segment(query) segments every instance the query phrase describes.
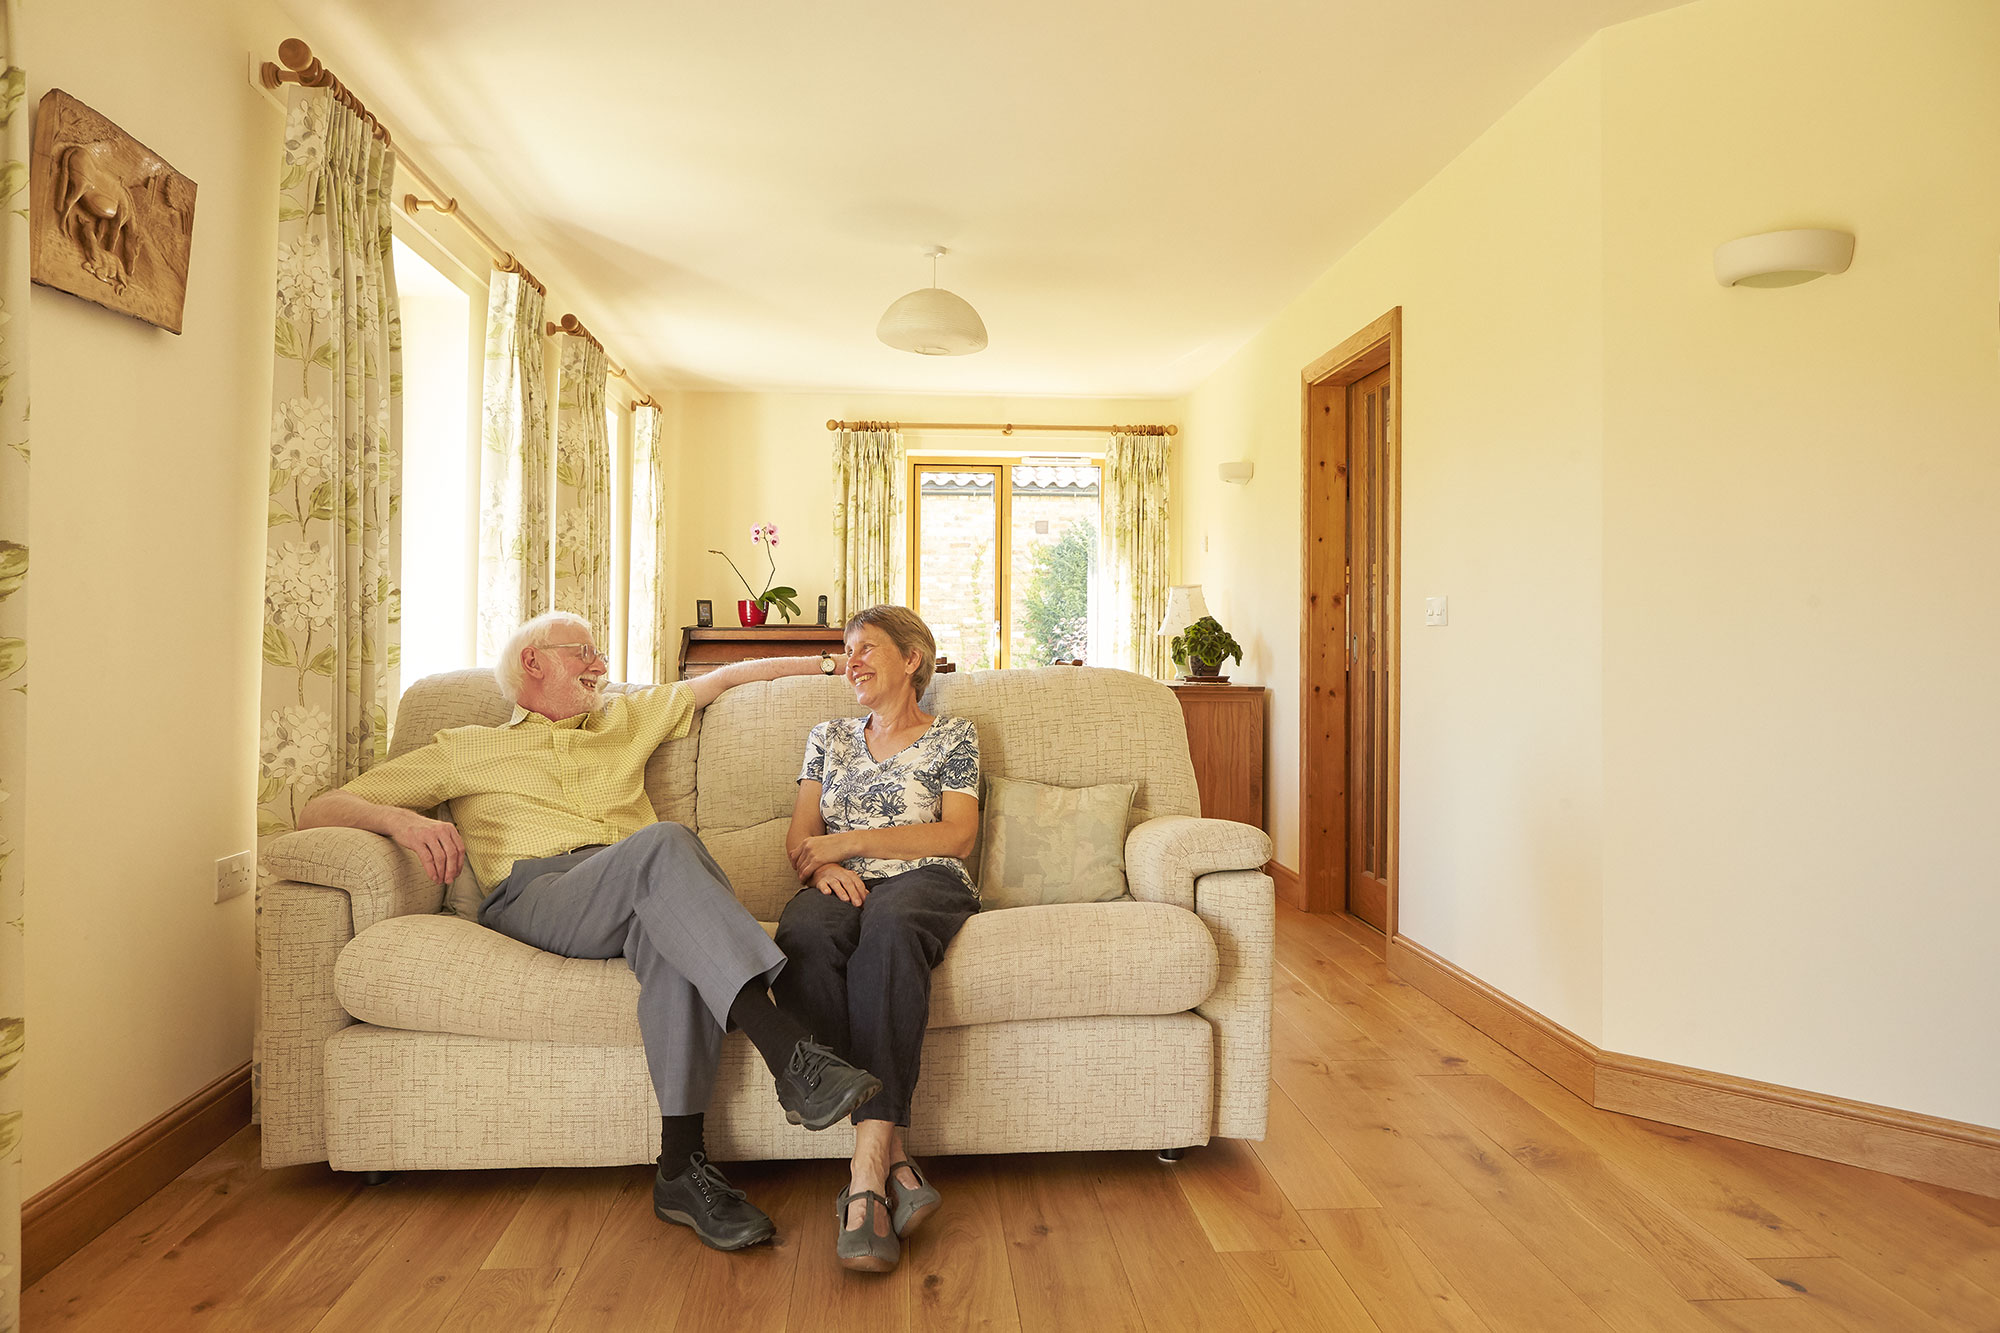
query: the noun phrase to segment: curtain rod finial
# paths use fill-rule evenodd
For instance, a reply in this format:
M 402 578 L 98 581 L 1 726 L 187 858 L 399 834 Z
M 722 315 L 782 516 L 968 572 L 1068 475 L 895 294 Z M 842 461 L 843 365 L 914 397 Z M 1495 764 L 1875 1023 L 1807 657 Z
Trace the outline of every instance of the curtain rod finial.
M 826 429 L 830 431 L 835 431 L 839 429 L 841 424 L 839 420 L 835 419 L 829 419 L 826 423 Z

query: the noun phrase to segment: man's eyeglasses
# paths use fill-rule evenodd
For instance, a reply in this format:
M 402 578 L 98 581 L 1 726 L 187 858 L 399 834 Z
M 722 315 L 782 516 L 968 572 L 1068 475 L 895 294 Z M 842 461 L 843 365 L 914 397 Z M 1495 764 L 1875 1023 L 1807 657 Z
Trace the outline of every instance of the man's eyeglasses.
M 560 649 L 574 649 L 578 651 L 581 663 L 585 668 L 607 661 L 604 657 L 592 644 L 580 642 L 558 643 L 542 645 L 543 648 L 551 650 Z

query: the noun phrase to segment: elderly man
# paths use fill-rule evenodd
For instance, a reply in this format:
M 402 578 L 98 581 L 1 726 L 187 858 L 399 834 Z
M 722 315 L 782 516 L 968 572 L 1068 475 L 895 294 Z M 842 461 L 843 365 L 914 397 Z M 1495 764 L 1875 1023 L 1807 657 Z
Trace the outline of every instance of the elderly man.
M 505 725 L 457 727 L 307 804 L 299 827 L 335 825 L 374 830 L 416 853 L 437 883 L 454 880 L 466 858 L 487 893 L 479 912 L 482 924 L 544 950 L 580 959 L 625 956 L 639 981 L 638 1019 L 662 1118 L 662 1149 L 653 1191 L 657 1216 L 689 1227 L 710 1247 L 731 1251 L 773 1238 L 775 1226 L 707 1160 L 701 1131 L 725 1029 L 735 1025 L 748 1035 L 772 1073 L 789 1120 L 817 1131 L 843 1118 L 880 1091 L 880 1080 L 836 1057 L 769 1001 L 767 989 L 784 966 L 784 956 L 736 899 L 723 873 L 694 835 L 682 825 L 658 822 L 644 788 L 644 767 L 659 743 L 686 735 L 695 713 L 736 683 L 839 670 L 833 655 L 734 663 L 691 681 L 604 697 L 606 665 L 581 617 L 553 611 L 522 625 L 502 652 L 495 676 L 515 711 Z M 457 826 L 419 813 L 450 800 Z

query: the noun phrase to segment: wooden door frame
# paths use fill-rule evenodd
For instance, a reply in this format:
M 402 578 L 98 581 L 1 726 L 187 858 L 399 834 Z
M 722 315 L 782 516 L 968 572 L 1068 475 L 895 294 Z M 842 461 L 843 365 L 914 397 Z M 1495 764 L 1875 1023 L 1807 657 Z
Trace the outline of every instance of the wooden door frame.
M 1399 927 L 1401 528 L 1402 386 L 1401 307 L 1395 307 L 1304 368 L 1301 375 L 1301 499 L 1299 841 L 1298 906 L 1309 912 L 1343 912 L 1346 903 L 1327 873 L 1337 867 L 1344 883 L 1347 810 L 1346 645 L 1343 640 L 1338 678 L 1317 663 L 1312 633 L 1312 568 L 1316 534 L 1313 508 L 1316 425 L 1319 442 L 1337 441 L 1336 467 L 1344 477 L 1347 467 L 1346 393 L 1324 394 L 1325 389 L 1342 389 L 1387 365 L 1390 371 L 1390 428 L 1387 439 L 1388 567 L 1384 574 L 1385 601 L 1383 644 L 1387 657 L 1387 939 L 1396 937 Z M 1316 685 L 1341 721 L 1341 778 L 1336 791 L 1308 782 L 1312 761 Z M 1313 403 L 1316 389 L 1324 395 L 1326 420 L 1316 423 Z M 1336 840 L 1314 831 L 1329 823 L 1342 831 Z M 1340 548 L 1345 562 L 1347 513 L 1342 511 Z

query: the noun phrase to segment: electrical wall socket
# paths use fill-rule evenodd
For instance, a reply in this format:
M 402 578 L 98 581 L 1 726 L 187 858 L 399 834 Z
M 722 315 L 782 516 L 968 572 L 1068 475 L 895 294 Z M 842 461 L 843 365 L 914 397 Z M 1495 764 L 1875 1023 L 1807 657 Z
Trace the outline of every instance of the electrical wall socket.
M 248 892 L 254 884 L 254 860 L 252 851 L 244 851 L 218 860 L 215 864 L 216 875 L 215 902 L 220 903 Z

